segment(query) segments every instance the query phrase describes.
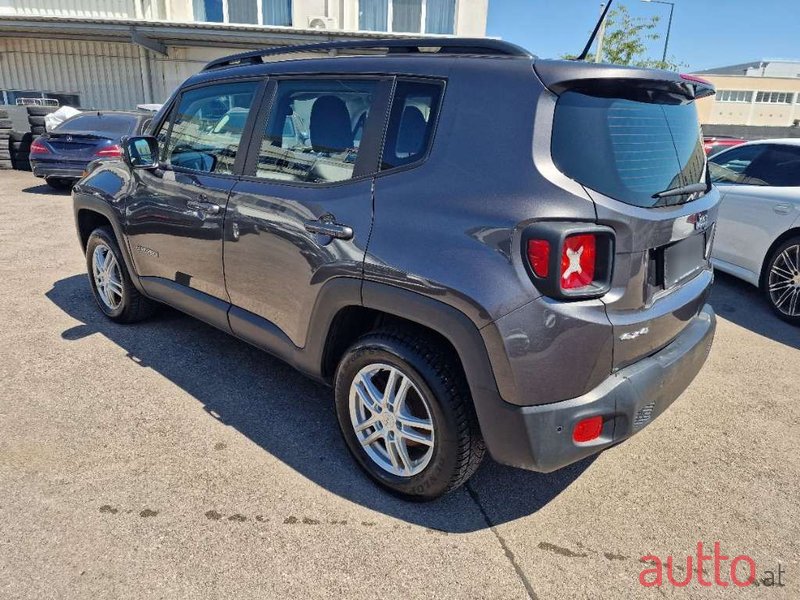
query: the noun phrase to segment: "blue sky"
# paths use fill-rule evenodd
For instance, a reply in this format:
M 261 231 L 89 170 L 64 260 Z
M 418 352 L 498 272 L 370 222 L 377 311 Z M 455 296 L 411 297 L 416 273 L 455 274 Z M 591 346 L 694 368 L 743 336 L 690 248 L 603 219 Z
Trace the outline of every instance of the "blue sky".
M 745 62 L 766 58 L 800 59 L 800 0 L 674 0 L 675 8 L 668 53 L 678 62 L 689 64 L 687 71 Z M 541 57 L 557 57 L 565 53 L 578 53 L 583 47 L 600 13 L 600 0 L 489 0 L 488 34 L 519 44 Z M 666 30 L 669 6 L 643 2 L 639 0 L 614 0 L 614 4 L 625 4 L 633 15 L 661 15 L 662 38 L 650 48 L 650 57 L 659 59 L 663 51 L 663 34 Z

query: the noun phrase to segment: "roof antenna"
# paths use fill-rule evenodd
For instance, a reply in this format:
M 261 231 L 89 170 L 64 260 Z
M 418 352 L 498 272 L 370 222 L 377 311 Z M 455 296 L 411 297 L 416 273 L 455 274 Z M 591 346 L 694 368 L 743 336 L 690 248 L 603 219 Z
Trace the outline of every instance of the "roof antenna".
M 573 60 L 581 61 L 585 60 L 598 33 L 601 27 L 604 22 L 613 0 L 607 0 L 605 7 L 585 47 L 580 55 Z

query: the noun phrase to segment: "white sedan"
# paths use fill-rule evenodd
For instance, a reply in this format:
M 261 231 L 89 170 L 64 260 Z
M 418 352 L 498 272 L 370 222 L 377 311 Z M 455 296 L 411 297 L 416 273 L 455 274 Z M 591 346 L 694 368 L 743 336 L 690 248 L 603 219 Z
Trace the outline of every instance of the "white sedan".
M 710 174 L 722 197 L 712 256 L 715 267 L 761 288 L 769 304 L 778 316 L 791 323 L 800 325 L 800 139 L 781 139 L 751 142 L 723 151 L 709 159 Z

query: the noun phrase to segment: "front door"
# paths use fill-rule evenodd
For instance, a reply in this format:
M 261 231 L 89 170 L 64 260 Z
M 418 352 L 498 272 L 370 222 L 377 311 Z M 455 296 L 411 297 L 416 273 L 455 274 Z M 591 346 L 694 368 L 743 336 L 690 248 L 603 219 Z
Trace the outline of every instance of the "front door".
M 236 331 L 241 318 L 260 323 L 297 347 L 305 346 L 308 325 L 319 290 L 326 281 L 335 277 L 361 278 L 363 261 L 372 223 L 372 176 L 377 166 L 377 146 L 388 103 L 389 79 L 319 77 L 272 80 L 265 98 L 270 112 L 261 116 L 263 137 L 253 139 L 245 177 L 232 190 L 226 214 L 224 260 L 227 290 L 232 304 L 230 324 L 235 333 L 249 339 L 248 331 Z
M 222 260 L 222 239 L 225 208 L 241 160 L 238 152 L 259 80 L 221 83 L 188 89 L 182 93 L 157 133 L 161 150 L 161 165 L 155 170 L 134 170 L 134 185 L 126 210 L 126 230 L 137 271 L 141 277 L 158 279 L 180 286 L 226 301 Z

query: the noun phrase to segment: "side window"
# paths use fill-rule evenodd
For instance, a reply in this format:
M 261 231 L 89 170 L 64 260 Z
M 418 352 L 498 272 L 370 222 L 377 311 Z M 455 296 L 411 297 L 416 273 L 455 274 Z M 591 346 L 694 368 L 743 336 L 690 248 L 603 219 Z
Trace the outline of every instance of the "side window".
M 782 187 L 795 187 L 800 186 L 800 147 L 775 145 L 768 145 L 767 150 L 751 163 L 746 172 L 750 184 Z
M 259 82 L 246 82 L 218 84 L 186 91 L 181 97 L 180 104 L 165 121 L 158 136 L 162 151 L 162 161 L 172 166 L 210 173 L 223 174 L 232 174 L 235 161 L 243 131 L 243 124 L 247 117 Z
M 444 84 L 439 83 L 408 81 L 400 80 L 396 86 L 386 138 L 381 167 L 384 170 L 406 165 L 418 161 L 427 153 L 431 140 Z
M 255 177 L 278 180 L 320 183 L 346 180 L 352 177 L 359 149 L 361 118 L 365 120 L 372 106 L 378 81 L 333 79 L 293 80 L 279 81 L 259 153 Z
M 716 155 L 709 159 L 709 168 L 713 183 L 752 184 L 745 172 L 750 166 L 752 162 L 765 152 L 765 146 L 761 145 L 754 145 L 750 146 L 741 146 Z

